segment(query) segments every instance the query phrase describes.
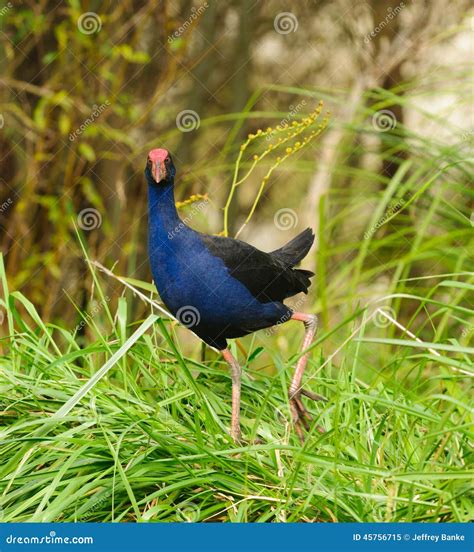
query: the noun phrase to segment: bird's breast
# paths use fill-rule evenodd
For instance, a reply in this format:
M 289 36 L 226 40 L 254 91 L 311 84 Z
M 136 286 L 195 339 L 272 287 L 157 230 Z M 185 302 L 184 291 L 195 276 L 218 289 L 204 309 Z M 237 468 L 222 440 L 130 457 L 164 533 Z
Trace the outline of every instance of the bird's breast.
M 227 320 L 231 317 L 241 317 L 243 309 L 249 310 L 260 305 L 245 286 L 231 276 L 227 268 L 221 260 L 210 253 L 197 234 L 192 235 L 187 233 L 187 235 L 175 236 L 171 239 L 156 241 L 150 241 L 149 254 L 154 281 L 161 298 L 166 306 L 174 316 L 187 307 L 191 307 L 198 312 L 201 322 L 205 324 L 218 324 Z

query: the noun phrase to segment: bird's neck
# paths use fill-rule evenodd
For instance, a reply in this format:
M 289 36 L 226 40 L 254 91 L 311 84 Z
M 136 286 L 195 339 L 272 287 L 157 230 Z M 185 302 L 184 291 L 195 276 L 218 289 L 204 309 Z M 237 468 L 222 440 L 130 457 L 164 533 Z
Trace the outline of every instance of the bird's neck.
M 152 230 L 160 234 L 166 234 L 171 231 L 181 222 L 177 212 L 174 196 L 174 187 L 173 183 L 168 183 L 164 185 L 149 184 L 148 189 L 148 197 L 149 223 Z

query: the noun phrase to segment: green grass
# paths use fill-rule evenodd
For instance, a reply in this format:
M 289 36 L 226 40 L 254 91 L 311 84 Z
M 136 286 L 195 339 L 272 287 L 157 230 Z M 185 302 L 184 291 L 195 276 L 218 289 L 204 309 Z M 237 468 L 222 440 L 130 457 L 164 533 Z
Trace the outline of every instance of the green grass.
M 328 398 L 327 403 L 309 404 L 315 422 L 302 447 L 291 426 L 287 390 L 302 338 L 302 327 L 294 322 L 244 338 L 238 353 L 244 369 L 242 397 L 242 431 L 247 444 L 236 446 L 229 437 L 231 380 L 224 361 L 210 349 L 202 359 L 200 342 L 165 316 L 148 327 L 151 305 L 137 300 L 137 290 L 154 299 L 151 283 L 137 281 L 132 261 L 125 275 L 131 289 L 89 263 L 87 298 L 73 285 L 71 307 L 57 323 L 41 319 L 34 304 L 19 290 L 9 289 L 4 267 L 0 264 L 2 332 L 0 366 L 0 517 L 5 521 L 463 521 L 472 520 L 472 361 L 474 266 L 472 259 L 472 164 L 467 159 L 468 140 L 442 118 L 420 113 L 422 126 L 439 119 L 444 135 L 418 136 L 399 123 L 391 132 L 378 132 L 370 122 L 374 111 L 399 104 L 410 111 L 416 87 L 401 96 L 379 90 L 368 92 L 338 146 L 338 159 L 330 171 L 331 183 L 317 205 L 317 252 L 307 260 L 317 267 L 312 292 L 301 310 L 318 313 L 320 325 L 305 378 L 306 387 Z M 314 163 L 302 157 L 292 161 L 295 174 L 314 173 Z M 78 241 L 86 260 L 102 259 L 81 233 Z M 76 404 L 70 400 L 102 369 L 104 375 Z M 257 216 L 272 220 L 276 204 L 265 197 Z M 305 202 L 287 189 L 288 197 L 278 197 L 278 208 Z M 380 173 L 381 160 L 392 160 L 398 168 L 390 178 Z M 321 97 L 321 91 L 280 89 L 284 93 Z M 138 252 L 138 244 L 121 252 L 122 262 Z M 376 156 L 378 165 L 370 169 L 363 156 Z M 332 93 L 332 103 L 344 102 L 343 94 Z M 322 435 L 316 431 L 317 424 L 328 430 Z M 243 113 L 235 124 L 240 124 L 250 113 Z M 381 307 L 392 321 L 376 310 Z
M 139 326 L 127 317 L 127 295 L 120 298 L 114 312 L 109 301 L 104 303 L 100 316 L 85 318 L 90 331 L 87 343 L 71 331 L 41 322 L 32 304 L 20 293 L 9 293 L 3 273 L 5 317 L 10 326 L 7 354 L 1 358 L 0 394 L 2 411 L 0 458 L 2 519 L 10 521 L 466 521 L 474 516 L 469 495 L 473 472 L 469 470 L 470 416 L 468 374 L 473 370 L 469 357 L 473 350 L 456 339 L 437 338 L 431 352 L 402 332 L 374 317 L 365 323 L 359 310 L 332 329 L 319 331 L 306 378 L 307 387 L 326 396 L 329 402 L 311 405 L 315 423 L 327 428 L 324 435 L 311 431 L 302 447 L 292 431 L 286 392 L 302 331 L 291 322 L 276 331 L 292 353 L 287 357 L 264 341 L 270 336 L 252 338 L 244 371 L 242 402 L 242 430 L 249 444 L 235 447 L 227 433 L 230 420 L 230 377 L 224 364 L 212 350 L 205 361 L 198 361 L 199 342 L 195 342 L 192 356 L 183 355 L 172 321 L 161 319 L 139 337 L 82 400 L 63 417 L 51 418 L 99 370 Z M 441 278 L 436 287 L 461 299 L 471 287 L 461 275 L 452 274 L 448 279 Z M 453 301 L 438 308 L 441 314 L 437 330 L 446 316 L 468 325 L 468 309 Z M 325 343 L 342 345 L 347 342 L 333 358 L 323 352 Z M 428 308 L 427 300 L 418 302 L 420 309 Z M 98 287 L 104 275 L 96 273 Z

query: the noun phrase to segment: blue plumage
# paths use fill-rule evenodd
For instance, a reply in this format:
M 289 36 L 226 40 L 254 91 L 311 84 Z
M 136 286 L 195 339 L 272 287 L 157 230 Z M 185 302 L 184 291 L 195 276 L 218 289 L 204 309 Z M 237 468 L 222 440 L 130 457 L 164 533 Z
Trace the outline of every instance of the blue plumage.
M 147 169 L 149 185 L 149 256 L 153 277 L 161 298 L 168 309 L 207 343 L 220 349 L 226 348 L 226 338 L 238 337 L 289 319 L 292 311 L 280 302 L 262 303 L 238 280 L 231 275 L 223 260 L 213 255 L 206 246 L 200 233 L 183 224 L 176 211 L 172 181 L 158 186 Z
M 308 252 L 314 240 L 312 231 L 307 229 L 284 246 L 270 253 L 265 253 L 244 242 L 230 238 L 202 234 L 190 228 L 180 220 L 175 206 L 174 193 L 175 168 L 167 149 L 154 149 L 149 153 L 145 173 L 148 183 L 149 205 L 149 256 L 154 280 L 162 300 L 171 313 L 207 343 L 221 350 L 231 370 L 232 384 L 232 411 L 231 434 L 235 441 L 240 441 L 240 404 L 241 370 L 237 360 L 227 347 L 226 339 L 234 338 L 293 319 L 305 323 L 305 335 L 302 354 L 298 361 L 289 390 L 289 403 L 299 438 L 303 440 L 302 426 L 308 429 L 311 418 L 300 399 L 302 395 L 320 401 L 320 396 L 302 389 L 301 384 L 308 356 L 306 350 L 312 342 L 316 329 L 316 316 L 294 312 L 282 302 L 298 292 L 308 292 L 312 272 L 294 268 Z

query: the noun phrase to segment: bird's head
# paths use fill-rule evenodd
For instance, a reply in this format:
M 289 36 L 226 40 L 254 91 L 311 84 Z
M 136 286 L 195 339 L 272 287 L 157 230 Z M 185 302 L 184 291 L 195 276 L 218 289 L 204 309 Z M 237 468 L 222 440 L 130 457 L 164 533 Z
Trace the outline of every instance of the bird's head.
M 145 172 L 148 179 L 157 184 L 161 184 L 172 183 L 175 175 L 175 168 L 170 153 L 165 149 L 154 149 L 149 152 Z

